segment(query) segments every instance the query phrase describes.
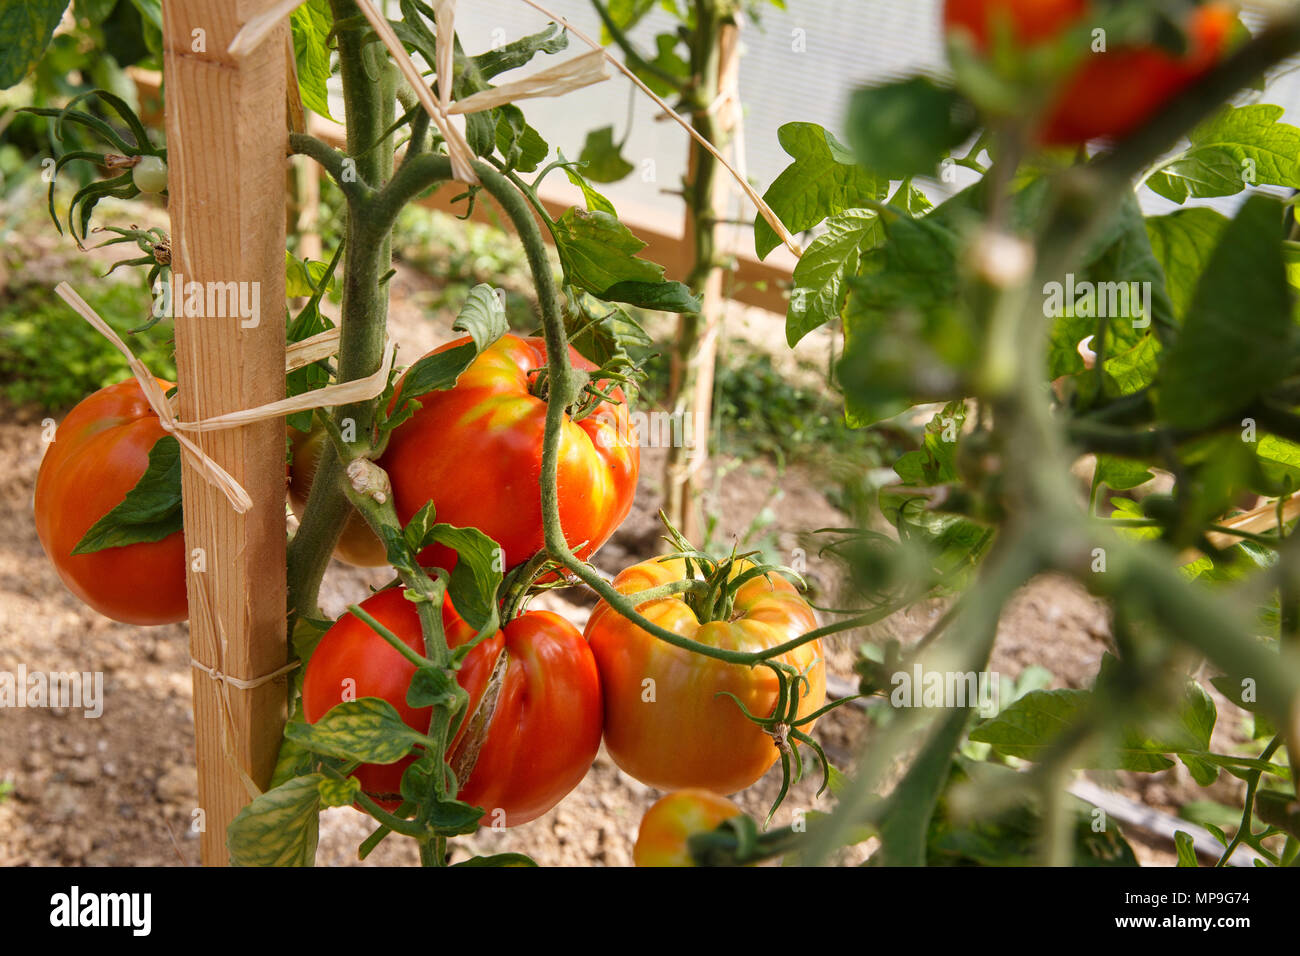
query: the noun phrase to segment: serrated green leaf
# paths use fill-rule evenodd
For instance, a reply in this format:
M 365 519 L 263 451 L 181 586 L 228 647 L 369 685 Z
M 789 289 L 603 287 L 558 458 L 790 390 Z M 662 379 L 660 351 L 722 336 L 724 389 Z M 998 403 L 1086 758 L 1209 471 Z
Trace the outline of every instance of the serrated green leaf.
M 182 530 L 181 475 L 180 447 L 176 437 L 165 435 L 157 441 L 149 453 L 148 466 L 135 486 L 127 493 L 122 502 L 92 525 L 74 548 L 72 554 L 86 554 L 140 542 L 156 542 Z
M 635 167 L 621 155 L 619 144 L 614 142 L 612 126 L 605 126 L 588 132 L 578 160 L 583 163 L 582 174 L 587 180 L 600 183 L 611 183 L 625 178 Z M 589 201 L 588 209 L 592 208 Z
M 813 123 L 788 123 L 777 131 L 781 147 L 795 160 L 776 179 L 762 197 L 782 223 L 794 234 L 810 229 L 829 217 L 846 209 L 864 207 L 864 200 L 879 201 L 885 197 L 889 183 L 878 179 L 859 165 L 851 153 L 826 130 Z M 781 241 L 764 217 L 760 216 L 755 221 L 755 249 L 760 259 L 766 257 Z
M 522 172 L 534 172 L 549 155 L 550 147 L 537 131 L 527 123 L 521 110 L 512 104 L 506 104 L 493 111 L 497 116 L 496 137 L 496 147 L 509 168 Z
M 497 594 L 502 578 L 500 551 L 496 542 L 476 528 L 461 528 L 446 524 L 435 524 L 429 532 L 433 540 L 456 551 L 458 555 L 456 566 L 452 569 L 448 586 L 448 594 L 456 611 L 470 626 L 479 631 L 496 621 L 498 612 Z
M 233 866 L 310 866 L 314 864 L 318 838 L 320 805 L 319 786 L 324 779 L 322 774 L 312 774 L 292 779 L 258 796 L 238 813 L 227 829 L 227 844 Z
M 1228 107 L 1192 132 L 1189 146 L 1147 180 L 1147 185 L 1161 196 L 1179 204 L 1190 198 L 1208 198 L 1234 195 L 1250 186 L 1269 185 L 1300 189 L 1300 128 L 1280 122 L 1285 113 L 1284 107 L 1268 104 L 1252 104 L 1240 107 Z
M 490 346 L 509 330 L 504 309 L 491 286 L 480 284 L 473 287 L 453 326 L 453 330 L 470 334 L 471 341 L 452 348 L 425 356 L 408 369 L 402 380 L 401 395 L 402 399 L 413 399 L 431 391 L 451 388 L 482 351 Z
M 405 757 L 423 736 L 407 727 L 391 704 L 379 698 L 367 697 L 337 704 L 315 723 L 290 724 L 286 726 L 285 736 L 296 740 L 316 753 L 343 759 L 370 763 L 391 764 Z
M 830 217 L 826 223 L 826 231 L 808 245 L 795 267 L 786 321 L 786 341 L 792 348 L 808 333 L 840 317 L 847 295 L 846 277 L 856 274 L 861 253 L 876 246 L 884 236 L 877 214 L 873 210 L 849 209 Z
M 569 164 L 562 167 L 567 178 L 582 191 L 588 212 L 601 211 L 617 218 L 617 212 L 612 202 L 592 186 L 585 174 L 585 170 L 580 171 Z M 561 162 L 565 159 L 562 151 L 559 155 Z
M 1291 296 L 1281 255 L 1282 209 L 1279 201 L 1262 195 L 1250 198 L 1224 234 L 1200 281 L 1179 338 L 1171 348 L 1161 369 L 1157 407 L 1162 417 L 1175 427 L 1200 428 L 1215 424 L 1238 411 L 1286 375 L 1295 346 Z
M 635 256 L 646 245 L 615 217 L 602 210 L 588 212 L 575 207 L 568 210 L 550 227 L 568 281 L 601 299 L 676 312 L 696 312 L 701 307 L 682 283 L 664 280 L 664 267 Z

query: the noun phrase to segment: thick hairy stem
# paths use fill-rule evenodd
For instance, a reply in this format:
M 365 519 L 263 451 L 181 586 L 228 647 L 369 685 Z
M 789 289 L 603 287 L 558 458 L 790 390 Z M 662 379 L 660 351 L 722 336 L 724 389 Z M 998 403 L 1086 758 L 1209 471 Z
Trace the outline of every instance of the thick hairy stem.
M 338 381 L 350 381 L 373 374 L 381 363 L 386 334 L 387 290 L 379 281 L 390 267 L 391 221 L 381 223 L 371 214 L 373 202 L 367 192 L 349 191 L 338 370 Z M 354 26 L 337 30 L 347 126 L 347 150 L 360 185 L 384 183 L 392 171 L 392 137 L 376 146 L 395 113 L 394 75 L 376 44 L 365 45 L 362 27 Z M 343 486 L 343 464 L 331 442 L 324 448 L 298 532 L 290 544 L 287 557 L 290 610 L 300 615 L 317 616 L 319 585 L 350 510 Z M 364 402 L 335 408 L 334 421 L 363 446 L 368 440 L 373 420 L 374 402 Z M 294 145 L 323 163 L 342 182 L 348 179 L 342 157 L 316 149 L 307 139 L 294 139 Z M 353 0 L 330 0 L 335 22 L 358 15 Z

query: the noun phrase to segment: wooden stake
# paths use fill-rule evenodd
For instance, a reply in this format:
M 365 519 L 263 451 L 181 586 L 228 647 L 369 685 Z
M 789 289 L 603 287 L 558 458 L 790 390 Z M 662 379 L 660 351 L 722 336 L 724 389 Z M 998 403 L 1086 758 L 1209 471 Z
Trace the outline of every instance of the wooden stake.
M 680 316 L 670 395 L 674 395 L 674 415 L 692 418 L 693 448 L 670 445 L 665 466 L 665 513 L 682 534 L 696 546 L 703 546 L 699 501 L 701 475 L 706 475 L 712 420 L 712 405 L 717 349 L 726 302 L 723 283 L 724 269 L 710 262 L 695 261 L 692 275 L 708 270 L 700 295 L 703 311 L 697 316 Z M 724 23 L 719 28 L 715 113 L 712 124 L 714 145 L 725 144 L 735 127 L 735 118 L 739 110 L 739 27 L 734 23 Z M 707 229 L 709 237 L 702 247 L 710 260 L 717 259 L 718 224 L 697 222 L 689 201 L 686 214 L 686 237 Z M 728 191 L 722 177 L 713 175 L 709 184 L 709 210 L 717 220 L 726 216 Z M 687 181 L 696 182 L 703 150 L 692 140 Z M 676 364 L 688 325 L 692 330 L 690 355 L 685 368 Z
M 287 166 L 285 24 L 271 32 L 256 51 L 236 61 L 225 49 L 241 25 L 267 6 L 256 0 L 165 0 L 164 9 L 166 120 L 174 272 L 203 292 L 204 316 L 181 314 L 188 299 L 174 301 L 180 418 L 192 421 L 284 398 L 284 318 L 285 177 Z M 283 420 L 271 420 L 244 427 L 194 436 L 202 448 L 242 484 L 255 505 L 242 517 L 187 464 L 183 472 L 185 534 L 191 557 L 188 584 L 192 657 L 203 666 L 246 682 L 275 671 L 285 663 L 285 436 Z M 247 690 L 223 682 L 195 667 L 193 685 L 202 860 L 205 865 L 226 865 L 226 826 L 272 774 L 285 717 L 285 677 Z M 232 302 L 258 306 L 255 319 L 230 306 Z M 225 318 L 216 293 L 225 293 Z

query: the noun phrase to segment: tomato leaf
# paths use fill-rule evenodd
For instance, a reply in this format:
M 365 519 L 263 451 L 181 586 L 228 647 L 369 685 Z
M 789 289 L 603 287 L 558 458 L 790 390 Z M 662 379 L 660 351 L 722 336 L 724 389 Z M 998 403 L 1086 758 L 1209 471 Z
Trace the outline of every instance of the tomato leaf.
M 270 784 L 271 790 L 296 777 L 311 773 L 318 759 L 314 754 L 298 741 L 286 735 L 282 740 Z M 302 716 L 300 700 L 289 723 L 305 723 Z
M 405 757 L 422 736 L 407 727 L 391 704 L 379 698 L 367 697 L 337 704 L 315 723 L 287 724 L 285 731 L 286 737 L 296 740 L 316 753 L 348 760 L 385 764 L 393 763 Z
M 357 795 L 361 789 L 360 782 L 356 777 L 348 776 L 341 779 L 324 778 L 319 781 L 318 791 L 322 807 L 348 806 L 354 803 Z
M 864 206 L 863 200 L 879 201 L 885 197 L 889 183 L 878 179 L 858 164 L 854 156 L 825 129 L 813 123 L 788 123 L 778 129 L 778 139 L 782 147 L 795 161 L 776 178 L 763 197 L 772 210 L 790 231 L 796 233 L 812 228 L 828 217 L 847 209 Z M 760 259 L 766 257 L 781 241 L 764 217 L 760 216 L 755 221 L 755 248 Z
M 970 103 L 952 89 L 943 87 L 926 77 L 912 78 L 872 88 L 859 89 L 850 97 L 848 119 L 850 141 L 862 166 L 885 179 L 900 180 L 923 175 L 934 175 L 949 151 L 966 140 L 976 127 L 976 114 Z
M 42 57 L 52 38 L 53 32 L 59 23 L 68 4 L 68 0 L 0 0 L 0 35 L 4 36 L 5 42 L 0 48 L 0 89 L 7 89 L 19 82 Z
M 458 614 L 478 632 L 490 626 L 495 630 L 498 613 L 497 594 L 504 570 L 502 553 L 496 542 L 476 528 L 461 528 L 446 524 L 436 524 L 429 531 L 433 540 L 456 551 L 459 559 L 449 575 L 448 594 Z
M 526 122 L 522 110 L 512 104 L 506 104 L 492 111 L 497 115 L 496 136 L 496 146 L 508 168 L 523 172 L 534 172 L 549 154 L 550 146 L 533 127 Z
M 629 362 L 629 347 L 650 348 L 654 342 L 637 321 L 621 306 L 604 303 L 579 290 L 566 304 L 563 317 L 570 343 L 579 353 L 599 367 L 605 367 L 617 358 Z
M 329 110 L 327 83 L 331 74 L 329 49 L 327 39 L 333 25 L 331 12 L 327 0 L 310 0 L 292 11 L 290 20 L 300 96 L 304 106 L 321 116 L 333 120 Z
M 588 133 L 578 160 L 583 163 L 583 174 L 586 179 L 600 183 L 609 183 L 624 179 L 635 167 L 621 155 L 620 147 L 613 139 L 613 125 L 599 128 Z
M 1282 207 L 1276 199 L 1260 195 L 1251 198 L 1224 232 L 1197 289 L 1178 340 L 1172 345 L 1160 374 L 1157 407 L 1162 417 L 1175 427 L 1204 428 L 1231 416 L 1286 376 L 1297 347 L 1290 290 L 1281 253 Z M 1247 274 L 1251 282 L 1240 281 Z
M 588 212 L 603 211 L 617 218 L 617 212 L 612 202 L 592 186 L 588 180 L 585 169 L 581 171 L 566 163 L 562 168 L 567 178 L 582 191 Z M 559 155 L 560 162 L 566 162 L 562 150 Z
M 792 348 L 808 333 L 839 317 L 847 296 L 846 278 L 857 273 L 860 253 L 872 248 L 882 240 L 883 234 L 877 214 L 873 210 L 849 209 L 828 218 L 825 232 L 810 243 L 796 265 L 793 274 L 794 285 L 790 296 L 786 322 L 786 340 Z
M 550 226 L 567 280 L 603 300 L 622 302 L 642 307 L 675 312 L 696 312 L 701 304 L 682 283 L 664 279 L 664 267 L 635 256 L 645 244 L 614 216 L 602 209 L 589 212 L 573 207 Z
M 453 326 L 454 331 L 469 333 L 471 341 L 447 350 L 423 357 L 407 370 L 403 379 L 400 395 L 403 400 L 416 398 L 431 391 L 448 389 L 454 386 L 462 372 L 487 348 L 509 330 L 504 308 L 493 287 L 486 284 L 473 286 Z M 396 414 L 390 421 L 390 427 L 398 423 L 400 419 Z
M 477 856 L 451 865 L 455 867 L 537 867 L 538 865 L 532 858 L 520 853 L 504 853 L 485 856 Z
M 1165 198 L 1180 204 L 1191 198 L 1208 198 L 1235 195 L 1250 186 L 1269 185 L 1300 189 L 1300 129 L 1278 121 L 1286 114 L 1283 107 L 1269 104 L 1253 104 L 1240 107 L 1228 107 L 1191 133 L 1189 146 L 1148 179 L 1147 186 Z
M 182 529 L 181 476 L 180 447 L 175 437 L 167 434 L 158 440 L 150 451 L 148 467 L 135 486 L 127 493 L 122 502 L 92 525 L 74 548 L 71 554 L 86 554 L 136 543 L 160 541 Z
M 473 833 L 478 830 L 485 809 L 457 800 L 438 800 L 433 804 L 429 822 L 443 834 L 448 836 Z
M 1144 221 L 1152 249 L 1163 270 L 1175 317 L 1181 322 L 1189 309 L 1199 281 L 1213 254 L 1223 231 L 1231 221 L 1215 210 L 1199 207 L 1176 211 L 1170 215 L 1149 217 Z
M 945 406 L 926 426 L 921 449 L 904 454 L 894 465 L 894 469 L 904 484 L 916 487 L 931 487 L 951 483 L 958 479 L 955 461 L 958 439 L 965 423 L 967 411 L 964 401 L 956 401 Z
M 258 796 L 238 813 L 227 829 L 227 842 L 231 864 L 235 866 L 310 866 L 314 863 L 319 834 L 320 786 L 325 779 L 322 774 L 311 774 L 292 779 Z

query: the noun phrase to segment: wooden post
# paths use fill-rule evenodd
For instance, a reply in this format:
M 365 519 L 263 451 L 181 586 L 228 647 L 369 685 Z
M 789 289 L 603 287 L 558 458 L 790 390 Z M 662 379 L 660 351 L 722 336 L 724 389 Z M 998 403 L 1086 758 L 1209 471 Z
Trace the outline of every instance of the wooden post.
M 181 314 L 186 300 L 174 301 L 180 418 L 188 422 L 284 398 L 284 311 L 285 176 L 287 168 L 285 25 L 269 33 L 259 49 L 236 61 L 225 50 L 241 25 L 269 5 L 263 0 L 165 0 L 164 7 L 165 92 L 174 273 L 203 292 L 204 316 Z M 245 682 L 275 671 L 285 664 L 285 433 L 283 419 L 195 436 L 204 451 L 242 483 L 255 505 L 242 516 L 186 462 L 183 474 L 185 536 L 191 557 L 188 584 L 192 657 L 200 664 Z M 202 861 L 206 865 L 226 865 L 226 826 L 272 773 L 285 717 L 285 678 L 249 690 L 222 683 L 196 666 L 193 677 Z M 257 303 L 257 321 L 229 305 Z
M 678 530 L 696 546 L 704 546 L 698 499 L 700 476 L 706 475 L 712 420 L 712 405 L 717 349 L 726 301 L 723 269 L 712 262 L 695 261 L 692 274 L 707 270 L 700 293 L 702 310 L 698 316 L 679 316 L 678 330 L 679 348 L 688 324 L 691 328 L 692 350 L 685 368 L 675 364 L 679 354 L 675 353 L 671 392 L 674 399 L 674 415 L 691 417 L 693 446 L 689 449 L 673 444 L 669 446 L 665 467 L 665 511 Z M 739 23 L 724 23 L 719 28 L 716 87 L 717 97 L 726 97 L 709 125 L 711 141 L 721 148 L 733 131 L 739 110 Z M 718 258 L 717 240 L 720 230 L 716 220 L 724 217 L 728 211 L 726 182 L 716 172 L 709 178 L 709 209 L 715 221 L 705 223 L 697 221 L 691 205 L 687 205 L 685 231 L 688 238 L 706 229 L 710 235 L 703 247 L 696 241 L 697 252 L 704 247 L 710 260 Z M 703 150 L 691 140 L 687 182 L 696 183 Z

